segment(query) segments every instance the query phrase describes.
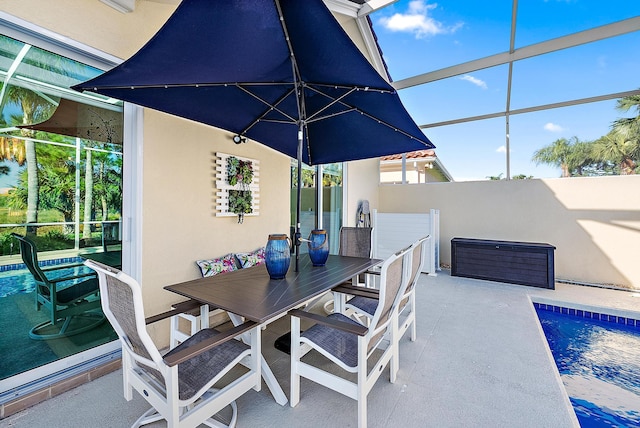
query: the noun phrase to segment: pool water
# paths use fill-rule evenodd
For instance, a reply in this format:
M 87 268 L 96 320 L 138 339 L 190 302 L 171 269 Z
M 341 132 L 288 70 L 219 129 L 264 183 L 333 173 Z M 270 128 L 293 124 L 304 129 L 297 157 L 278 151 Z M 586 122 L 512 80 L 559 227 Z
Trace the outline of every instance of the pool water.
M 536 310 L 564 385 L 579 421 L 581 427 L 640 427 L 640 323 L 627 318 L 620 318 L 581 311 L 579 316 L 552 310 L 542 309 L 536 304 Z
M 32 293 L 35 289 L 35 283 L 33 278 L 29 271 L 25 267 L 21 269 L 6 269 L 0 273 L 0 298 L 7 297 L 16 294 Z M 84 266 L 75 267 L 62 269 L 46 272 L 47 278 L 57 278 L 65 276 L 70 276 L 92 272 L 90 269 Z M 71 260 L 67 258 L 59 261 L 48 261 L 45 268 L 61 264 L 65 264 L 70 262 L 79 263 L 83 260 L 80 258 L 75 258 Z M 65 283 L 62 285 L 70 285 L 77 281 Z

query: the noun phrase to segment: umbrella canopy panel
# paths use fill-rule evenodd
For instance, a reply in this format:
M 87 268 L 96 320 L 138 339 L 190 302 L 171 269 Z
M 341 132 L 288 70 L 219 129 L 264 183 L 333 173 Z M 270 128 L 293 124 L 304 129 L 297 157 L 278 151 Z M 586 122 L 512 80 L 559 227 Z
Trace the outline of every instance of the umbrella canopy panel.
M 305 130 L 302 160 L 309 165 L 362 159 L 434 147 L 405 110 L 396 92 L 376 71 L 353 43 L 321 0 L 217 0 L 183 0 L 176 11 L 159 31 L 138 53 L 114 69 L 74 88 L 99 93 L 224 129 L 250 138 L 296 159 L 298 148 L 298 132 L 301 127 Z

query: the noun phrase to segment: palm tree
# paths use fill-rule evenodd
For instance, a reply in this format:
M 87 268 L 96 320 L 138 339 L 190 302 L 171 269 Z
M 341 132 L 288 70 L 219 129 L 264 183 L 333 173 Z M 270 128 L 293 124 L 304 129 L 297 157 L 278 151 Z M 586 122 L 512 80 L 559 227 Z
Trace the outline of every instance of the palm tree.
M 88 74 L 84 72 L 88 67 L 69 59 L 21 42 L 0 34 L 0 43 L 4 46 L 11 46 L 15 49 L 20 49 L 20 53 L 14 59 L 14 64 L 21 63 L 28 63 L 35 73 L 41 73 L 43 81 L 47 79 L 43 76 L 53 73 L 63 77 Z M 6 80 L 0 91 L 0 112 L 6 102 L 15 105 L 22 110 L 21 120 L 15 124 L 27 125 L 48 119 L 52 115 L 59 100 L 56 96 L 42 94 L 23 87 L 9 85 Z M 29 137 L 33 137 L 34 132 L 24 129 L 20 131 L 22 136 L 27 137 L 24 143 L 28 175 L 28 194 L 26 223 L 38 223 L 39 196 L 38 160 L 35 144 Z M 35 234 L 36 227 L 28 227 L 26 232 Z M 11 81 L 11 75 L 6 77 Z
M 86 150 L 85 167 L 85 194 L 84 217 L 83 239 L 89 239 L 91 236 L 91 229 L 90 222 L 92 218 L 93 196 L 93 173 L 92 150 Z
M 56 145 L 43 145 L 38 147 L 38 181 L 37 186 L 39 195 L 38 200 L 38 207 L 39 211 L 54 210 L 62 214 L 65 222 L 72 223 L 75 210 L 75 171 L 76 167 L 72 149 Z M 9 200 L 12 207 L 18 209 L 26 208 L 31 191 L 29 182 L 30 176 L 29 171 L 25 170 L 19 174 L 16 189 L 10 193 Z M 36 138 L 56 142 L 66 142 L 63 136 L 38 132 Z M 73 232 L 73 226 L 65 225 L 64 234 Z M 34 228 L 30 228 L 29 233 L 35 233 Z
M 15 162 L 20 166 L 24 165 L 26 161 L 25 149 L 24 145 L 20 140 L 15 138 L 7 137 L 0 136 L 0 162 L 6 161 Z M 5 166 L 7 170 L 7 174 L 10 170 L 10 166 Z
M 542 148 L 534 152 L 532 159 L 537 165 L 544 164 L 560 167 L 562 172 L 561 177 L 570 177 L 572 168 L 570 156 L 571 156 L 572 145 L 577 141 L 577 137 L 573 137 L 571 141 L 564 138 L 560 138 L 549 145 Z
M 95 174 L 93 190 L 96 201 L 96 205 L 99 205 L 102 221 L 107 221 L 110 207 L 121 214 L 122 192 L 122 156 L 111 153 L 96 151 L 92 156 L 94 168 L 98 170 Z M 109 150 L 109 145 L 103 144 L 101 149 Z
M 624 134 L 627 139 L 636 141 L 636 144 L 640 138 L 640 95 L 633 95 L 616 100 L 616 109 L 623 112 L 627 112 L 630 110 L 636 110 L 636 117 L 628 118 L 620 118 L 613 122 L 613 129 L 614 129 Z
M 21 108 L 22 116 L 14 116 L 12 120 L 18 124 L 25 125 L 31 124 L 49 118 L 55 109 L 55 106 L 35 92 L 28 89 L 16 86 L 10 85 L 6 93 L 7 101 Z M 27 138 L 24 142 L 28 179 L 28 193 L 27 204 L 26 223 L 37 223 L 38 219 L 39 199 L 39 187 L 37 154 L 36 150 L 35 143 L 32 139 L 35 133 L 32 130 L 22 129 L 19 134 Z M 35 227 L 28 227 L 28 233 L 35 233 Z
M 569 171 L 571 176 L 578 176 L 589 175 L 585 172 L 599 163 L 598 157 L 594 155 L 594 145 L 592 141 L 580 141 L 575 137 L 574 137 L 567 160 Z
M 637 161 L 640 157 L 640 145 L 637 140 L 630 139 L 624 131 L 614 129 L 607 134 L 596 141 L 594 147 L 594 153 L 598 158 L 615 163 L 618 167 L 621 175 L 627 175 L 634 174 L 637 166 Z

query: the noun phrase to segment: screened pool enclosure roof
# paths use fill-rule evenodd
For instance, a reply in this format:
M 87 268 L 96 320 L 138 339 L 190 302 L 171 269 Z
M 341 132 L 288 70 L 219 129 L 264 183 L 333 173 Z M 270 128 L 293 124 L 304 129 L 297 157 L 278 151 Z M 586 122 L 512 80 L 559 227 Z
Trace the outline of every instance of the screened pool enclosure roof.
M 469 1 L 403 1 L 395 2 L 371 15 L 371 20 L 395 86 L 410 113 L 438 148 L 438 154 L 457 180 L 467 169 L 486 170 L 480 177 L 500 172 L 507 176 L 518 173 L 531 162 L 532 153 L 555 139 L 577 137 L 583 140 L 594 140 L 607 133 L 612 122 L 621 115 L 615 109 L 615 100 L 640 93 L 640 81 L 633 69 L 640 65 L 634 53 L 640 46 L 640 3 L 623 0 L 604 2 L 588 0 L 573 1 L 525 2 L 516 0 L 490 5 Z

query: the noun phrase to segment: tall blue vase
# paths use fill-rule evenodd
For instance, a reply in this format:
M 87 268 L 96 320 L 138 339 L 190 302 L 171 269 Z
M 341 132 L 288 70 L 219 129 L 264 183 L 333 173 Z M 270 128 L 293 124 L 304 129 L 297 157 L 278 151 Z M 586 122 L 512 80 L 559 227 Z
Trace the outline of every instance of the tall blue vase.
M 309 256 L 312 262 L 313 266 L 324 266 L 327 260 L 329 253 L 328 236 L 326 230 L 322 229 L 316 229 L 311 231 L 311 233 L 308 239 L 308 250 Z
M 289 240 L 287 234 L 272 234 L 268 236 L 268 241 L 265 248 L 265 261 L 266 267 L 271 279 L 281 279 L 285 277 L 289 268 L 291 255 L 290 254 Z

